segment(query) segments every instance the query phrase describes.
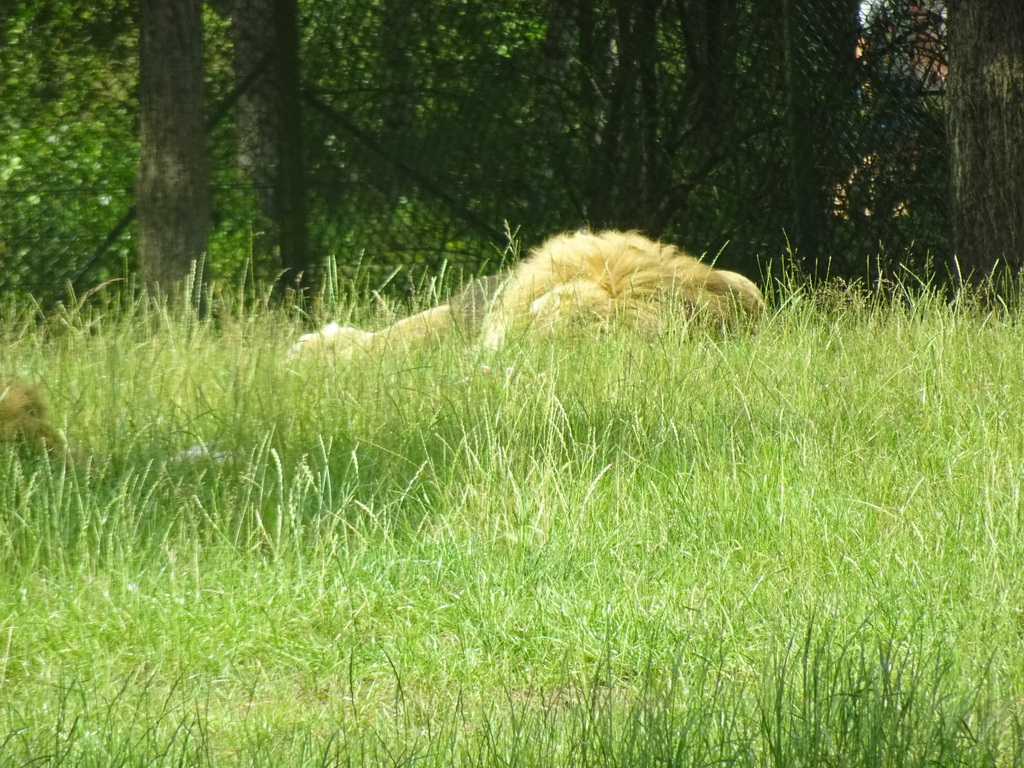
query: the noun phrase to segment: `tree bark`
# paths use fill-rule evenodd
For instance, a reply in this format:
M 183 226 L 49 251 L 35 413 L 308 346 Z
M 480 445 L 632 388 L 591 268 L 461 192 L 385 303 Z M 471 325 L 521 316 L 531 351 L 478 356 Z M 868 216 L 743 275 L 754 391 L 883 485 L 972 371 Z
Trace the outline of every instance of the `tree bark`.
M 809 274 L 819 274 L 823 268 L 820 262 L 821 187 L 814 149 L 814 128 L 813 123 L 815 106 L 811 89 L 813 68 L 808 37 L 808 19 L 814 17 L 800 0 L 781 0 L 780 9 L 782 28 L 782 49 L 787 108 L 787 128 L 790 193 L 792 217 L 787 235 L 801 262 Z
M 140 0 L 139 85 L 141 132 L 141 148 L 136 194 L 139 235 L 139 265 L 143 283 L 149 291 L 172 295 L 204 256 L 207 246 L 210 212 L 203 102 L 203 43 L 200 0 Z
M 954 238 L 955 272 L 963 282 L 981 283 L 991 277 L 1018 279 L 1024 260 L 1024 4 L 1018 0 L 950 0 L 948 10 L 948 40 L 947 127 L 952 169 L 952 211 Z
M 313 289 L 319 277 L 309 252 L 307 222 L 307 194 L 302 113 L 300 58 L 300 41 L 297 0 L 275 0 L 274 20 L 276 30 L 275 51 L 275 63 L 278 93 L 278 109 L 281 117 L 280 152 L 280 167 L 277 177 L 277 217 L 280 224 L 279 236 L 283 273 L 278 286 L 295 285 L 304 290 Z
M 627 228 L 639 227 L 652 232 L 655 228 L 651 213 L 657 211 L 665 182 L 659 149 L 656 145 L 658 105 L 656 70 L 658 28 L 663 0 L 617 0 L 611 5 L 605 41 L 595 34 L 593 11 L 580 4 L 580 55 L 589 76 L 602 86 L 597 88 L 599 96 L 590 107 L 596 117 L 593 161 L 588 186 L 588 215 L 591 225 Z M 604 56 L 599 59 L 591 49 L 598 39 Z
M 239 166 L 253 183 L 266 231 L 255 243 L 256 257 L 269 262 L 276 247 L 280 252 L 281 287 L 294 285 L 296 281 L 307 287 L 313 284 L 313 266 L 309 260 L 306 224 L 306 199 L 298 53 L 297 9 L 295 0 L 235 0 L 232 15 L 235 77 L 240 84 L 249 81 L 255 71 L 259 74 L 239 100 L 235 116 Z
M 236 83 L 242 84 L 249 80 L 255 70 L 261 72 L 239 98 L 235 110 L 235 123 L 239 168 L 253 183 L 260 211 L 267 219 L 273 220 L 277 212 L 276 193 L 281 128 L 277 102 L 278 84 L 273 59 L 276 37 L 274 22 L 274 0 L 236 0 L 231 15 L 232 40 Z M 272 252 L 274 243 L 261 245 L 260 251 Z

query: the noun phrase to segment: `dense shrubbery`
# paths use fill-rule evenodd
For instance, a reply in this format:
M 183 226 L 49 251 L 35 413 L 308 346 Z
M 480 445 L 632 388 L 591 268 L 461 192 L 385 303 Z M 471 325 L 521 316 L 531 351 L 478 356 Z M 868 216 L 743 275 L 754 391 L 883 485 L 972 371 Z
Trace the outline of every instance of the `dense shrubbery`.
M 761 3 L 734 3 L 716 16 L 716 3 L 641 3 L 633 6 L 530 0 L 499 4 L 427 4 L 398 0 L 335 3 L 305 0 L 300 4 L 310 239 L 315 260 L 379 268 L 378 282 L 399 264 L 436 270 L 445 261 L 474 272 L 505 248 L 505 221 L 531 245 L 556 231 L 585 225 L 643 229 L 697 252 L 719 253 L 722 265 L 755 275 L 790 243 L 807 269 L 859 275 L 900 261 L 918 272 L 926 260 L 946 258 L 948 246 L 940 81 L 916 79 L 890 65 L 905 58 L 912 18 L 885 27 L 909 32 L 891 39 L 876 38 L 873 58 L 858 53 L 866 31 L 858 27 L 855 4 L 791 2 L 783 16 Z M 51 0 L 8 4 L 0 14 L 0 205 L 0 250 L 5 266 L 0 292 L 29 292 L 45 302 L 60 296 L 69 278 L 79 291 L 134 270 L 133 228 L 116 229 L 131 207 L 137 154 L 136 55 L 133 2 L 112 0 L 86 6 Z M 262 214 L 254 181 L 239 166 L 232 88 L 244 74 L 233 72 L 232 24 L 221 3 L 210 3 L 205 15 L 214 215 L 207 272 L 233 283 L 247 273 L 272 279 L 278 268 L 274 227 Z

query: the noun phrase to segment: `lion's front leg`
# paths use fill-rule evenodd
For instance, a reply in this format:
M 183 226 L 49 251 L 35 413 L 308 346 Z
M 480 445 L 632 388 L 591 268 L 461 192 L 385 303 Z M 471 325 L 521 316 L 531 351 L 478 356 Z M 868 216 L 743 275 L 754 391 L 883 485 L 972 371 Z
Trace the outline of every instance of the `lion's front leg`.
M 444 335 L 451 328 L 451 308 L 447 305 L 442 305 L 401 320 L 375 333 L 330 323 L 319 331 L 303 335 L 289 350 L 288 358 L 310 354 L 327 353 L 349 358 L 357 351 L 373 352 L 406 348 L 413 344 Z
M 331 322 L 318 331 L 302 335 L 290 348 L 288 354 L 288 358 L 311 354 L 329 352 L 343 352 L 349 354 L 355 349 L 369 347 L 375 334 L 351 327 L 340 326 L 336 322 Z

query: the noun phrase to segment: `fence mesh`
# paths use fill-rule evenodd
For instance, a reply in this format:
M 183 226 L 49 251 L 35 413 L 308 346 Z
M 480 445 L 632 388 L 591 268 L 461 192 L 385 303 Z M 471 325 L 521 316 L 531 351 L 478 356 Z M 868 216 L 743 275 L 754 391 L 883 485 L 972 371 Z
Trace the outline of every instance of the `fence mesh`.
M 914 268 L 948 257 L 947 168 L 943 115 L 944 11 L 938 0 L 775 0 L 765 3 L 706 0 L 517 0 L 425 4 L 419 0 L 300 0 L 299 82 L 289 84 L 270 55 L 277 16 L 286 0 L 222 0 L 204 5 L 208 143 L 214 199 L 208 269 L 218 279 L 273 278 L 282 267 L 282 174 L 290 129 L 301 126 L 301 168 L 311 269 L 334 259 L 343 270 L 359 265 L 388 274 L 400 266 L 410 278 L 445 263 L 474 274 L 492 268 L 507 243 L 506 226 L 530 246 L 553 232 L 582 226 L 639 228 L 753 275 L 791 248 L 809 271 L 863 275 L 866 263 Z M 0 295 L 32 295 L 45 304 L 109 279 L 131 276 L 137 264 L 132 194 L 138 156 L 136 0 L 14 0 L 0 12 Z

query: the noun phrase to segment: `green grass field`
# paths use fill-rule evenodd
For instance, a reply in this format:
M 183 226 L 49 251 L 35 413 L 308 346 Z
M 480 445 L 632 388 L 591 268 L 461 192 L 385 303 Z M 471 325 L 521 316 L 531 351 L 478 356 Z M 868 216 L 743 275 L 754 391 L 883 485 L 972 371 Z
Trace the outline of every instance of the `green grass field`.
M 498 355 L 451 347 L 344 363 L 284 360 L 301 325 L 284 312 L 236 312 L 229 322 L 172 319 L 144 312 L 57 314 L 41 324 L 8 312 L 0 371 L 43 381 L 58 426 L 80 451 L 72 462 L 0 452 L 0 766 L 206 765 L 375 766 L 1008 766 L 1024 763 L 1024 331 L 1016 314 L 952 306 L 929 294 L 891 302 L 795 290 L 754 334 L 718 340 L 678 325 L 654 341 L 625 334 L 511 346 Z

